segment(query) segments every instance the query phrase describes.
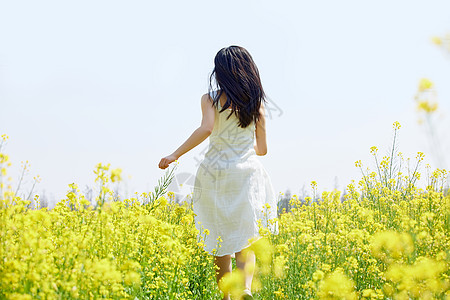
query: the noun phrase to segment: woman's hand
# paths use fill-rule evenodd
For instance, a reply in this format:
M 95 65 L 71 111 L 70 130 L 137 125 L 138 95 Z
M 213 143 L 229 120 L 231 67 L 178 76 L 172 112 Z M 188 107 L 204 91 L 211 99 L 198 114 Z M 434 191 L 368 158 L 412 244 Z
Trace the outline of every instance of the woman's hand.
M 170 155 L 165 157 L 161 159 L 160 163 L 159 164 L 159 168 L 164 169 L 168 167 L 170 163 L 171 163 L 178 159 L 178 157 L 173 154 Z

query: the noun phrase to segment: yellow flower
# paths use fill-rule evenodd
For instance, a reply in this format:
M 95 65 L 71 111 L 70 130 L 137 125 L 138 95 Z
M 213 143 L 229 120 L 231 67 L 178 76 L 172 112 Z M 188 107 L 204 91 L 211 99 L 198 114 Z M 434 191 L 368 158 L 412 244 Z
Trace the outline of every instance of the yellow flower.
M 396 120 L 393 124 L 394 129 L 396 129 L 397 130 L 401 128 L 401 124 L 397 121 Z
M 376 296 L 376 292 L 371 289 L 364 289 L 362 292 L 362 297 L 369 298 L 374 297 L 376 300 L 377 294 Z
M 162 208 L 166 207 L 168 204 L 168 203 L 167 199 L 163 196 L 162 196 L 156 200 L 159 205 L 161 205 Z
M 447 270 L 447 266 L 444 262 L 440 262 L 428 257 L 418 257 L 413 265 L 394 264 L 390 265 L 386 273 L 386 278 L 395 283 L 399 283 L 398 288 L 401 292 L 406 293 L 415 298 L 423 298 L 424 293 L 435 294 L 439 294 L 446 290 L 445 283 L 439 280 L 441 274 Z
M 378 232 L 373 235 L 373 240 L 370 245 L 372 253 L 375 257 L 382 259 L 398 258 L 410 255 L 413 251 L 414 247 L 412 239 L 410 235 L 406 233 L 400 233 L 390 230 Z
M 274 251 L 274 248 L 266 237 L 260 237 L 255 241 L 256 237 L 249 240 L 250 246 L 249 246 L 243 250 L 243 254 L 246 255 L 248 250 L 249 251 L 253 251 L 256 257 L 256 259 L 260 260 L 262 264 L 262 269 L 263 273 L 265 273 L 269 272 L 269 264 L 271 263 L 272 259 L 272 255 Z
M 284 293 L 283 292 L 283 288 L 281 288 L 279 289 L 275 291 L 274 290 L 274 295 L 275 295 L 277 299 L 284 299 L 285 297 Z
M 276 246 L 277 253 L 278 251 L 280 254 L 287 253 L 289 251 L 289 247 L 285 244 L 280 244 Z
M 124 280 L 125 284 L 130 285 L 137 284 L 138 286 L 141 282 L 141 279 L 139 274 L 137 272 L 131 271 L 127 273 L 126 273 L 124 277 Z
M 319 299 L 346 299 L 351 300 L 356 299 L 356 294 L 354 290 L 354 285 L 353 281 L 346 276 L 341 268 L 337 268 L 335 271 L 327 275 L 324 280 L 319 283 L 319 289 L 318 293 Z
M 113 169 L 111 172 L 111 180 L 112 182 L 116 182 L 121 181 L 122 178 L 121 177 L 122 169 L 118 168 L 117 169 Z
M 433 43 L 437 45 L 441 45 L 442 43 L 442 39 L 440 37 L 434 36 L 431 38 L 432 43 Z
M 175 193 L 171 191 L 170 190 L 167 194 L 167 195 L 169 198 L 170 199 L 175 199 Z
M 431 113 L 437 110 L 438 108 L 438 104 L 436 103 L 431 103 L 427 100 L 422 100 L 424 101 L 418 101 L 417 105 L 417 109 L 420 111 L 423 111 L 427 113 Z
M 319 281 L 323 279 L 324 277 L 324 272 L 320 270 L 316 270 L 313 274 L 312 278 L 314 282 L 315 281 Z
M 418 152 L 416 158 L 417 159 L 420 161 L 422 161 L 423 160 L 425 156 L 423 152 Z
M 375 155 L 377 153 L 378 149 L 376 146 L 372 146 L 370 149 L 371 154 Z
M 281 256 L 277 256 L 274 260 L 274 273 L 277 278 L 280 278 L 284 276 L 284 271 L 287 260 L 283 255 L 279 255 Z
M 418 87 L 419 92 L 422 92 L 429 89 L 433 87 L 433 82 L 426 78 L 422 78 L 419 82 Z
M 5 154 L 1 153 L 0 154 L 0 164 L 7 162 L 8 162 L 9 158 L 9 156 Z
M 220 280 L 219 282 L 219 286 L 220 290 L 224 292 L 226 294 L 230 294 L 231 298 L 239 299 L 240 296 L 245 288 L 244 285 L 244 274 L 240 269 L 236 269 L 231 272 L 226 273 Z

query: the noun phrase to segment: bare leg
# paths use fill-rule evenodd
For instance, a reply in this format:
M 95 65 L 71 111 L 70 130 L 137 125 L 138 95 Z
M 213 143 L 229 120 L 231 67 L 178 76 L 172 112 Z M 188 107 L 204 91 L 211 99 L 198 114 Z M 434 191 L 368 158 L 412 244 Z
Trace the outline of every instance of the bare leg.
M 221 278 L 227 273 L 232 271 L 232 266 L 231 255 L 220 256 L 215 256 L 215 265 L 219 267 L 219 270 L 216 270 L 216 278 L 217 284 L 218 284 Z M 230 300 L 230 296 L 228 293 L 224 293 L 224 297 L 223 300 Z
M 245 283 L 244 281 L 245 288 L 251 291 L 251 287 L 253 276 L 253 268 L 249 269 L 251 270 L 250 272 L 246 272 L 245 270 L 246 266 L 250 267 L 255 265 L 255 255 L 253 251 L 247 251 L 246 256 L 244 251 L 240 251 L 235 253 L 236 259 L 236 267 L 243 271 L 245 275 Z

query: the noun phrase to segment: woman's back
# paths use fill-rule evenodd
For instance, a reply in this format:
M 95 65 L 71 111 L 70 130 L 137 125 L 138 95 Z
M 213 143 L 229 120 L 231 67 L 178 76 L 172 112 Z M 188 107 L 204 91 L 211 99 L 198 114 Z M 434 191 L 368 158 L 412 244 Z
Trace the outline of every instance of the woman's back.
M 248 246 L 248 239 L 259 236 L 258 218 L 263 226 L 268 227 L 267 219 L 277 218 L 277 200 L 269 176 L 257 156 L 254 148 L 255 134 L 255 123 L 251 122 L 249 126 L 242 128 L 238 126 L 238 117 L 233 115 L 226 119 L 232 110 L 227 110 L 219 113 L 224 103 L 219 101 L 215 114 L 214 128 L 209 138 L 209 146 L 204 158 L 201 162 L 196 174 L 193 198 L 196 228 L 202 233 L 205 228 L 210 232 L 205 241 L 205 250 L 219 256 L 235 253 Z M 269 203 L 270 208 L 264 218 L 263 206 Z M 272 232 L 278 233 L 277 223 L 270 227 Z M 217 243 L 219 236 L 222 240 L 220 248 Z M 214 99 L 216 92 L 212 92 L 210 96 Z
M 210 141 L 208 152 L 205 154 L 205 158 L 212 160 L 218 159 L 218 164 L 222 163 L 238 162 L 246 159 L 250 156 L 256 154 L 254 148 L 255 134 L 256 124 L 253 122 L 245 128 L 242 128 L 238 126 L 239 119 L 230 109 L 220 112 L 223 104 L 218 100 L 218 108 L 215 113 L 215 119 L 213 131 L 209 137 Z M 213 100 L 218 91 L 214 91 L 209 94 Z M 230 113 L 232 114 L 227 120 L 227 118 Z

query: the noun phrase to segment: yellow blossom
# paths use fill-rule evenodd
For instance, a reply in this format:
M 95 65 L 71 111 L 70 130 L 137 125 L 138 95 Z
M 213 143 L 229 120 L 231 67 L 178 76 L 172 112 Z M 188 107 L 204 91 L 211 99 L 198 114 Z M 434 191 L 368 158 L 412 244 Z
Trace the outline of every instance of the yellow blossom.
M 342 269 L 337 269 L 330 274 L 327 274 L 323 280 L 319 284 L 319 289 L 318 293 L 319 299 L 356 299 L 356 294 L 354 290 L 354 284 L 352 280 L 347 277 L 344 273 Z
M 113 169 L 111 172 L 111 180 L 112 182 L 116 182 L 121 181 L 121 177 L 122 169 L 118 168 L 117 169 Z
M 436 103 L 432 103 L 427 100 L 417 101 L 417 108 L 419 111 L 423 111 L 427 113 L 431 113 L 435 112 L 438 108 L 438 104 Z
M 419 92 L 422 92 L 432 88 L 433 86 L 433 82 L 426 78 L 421 78 L 419 82 L 418 87 Z
M 441 45 L 442 43 L 442 39 L 440 37 L 434 36 L 431 38 L 432 43 L 433 43 L 437 45 Z

